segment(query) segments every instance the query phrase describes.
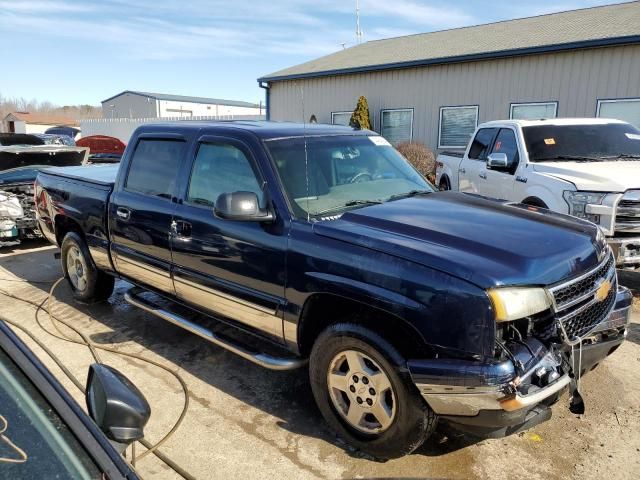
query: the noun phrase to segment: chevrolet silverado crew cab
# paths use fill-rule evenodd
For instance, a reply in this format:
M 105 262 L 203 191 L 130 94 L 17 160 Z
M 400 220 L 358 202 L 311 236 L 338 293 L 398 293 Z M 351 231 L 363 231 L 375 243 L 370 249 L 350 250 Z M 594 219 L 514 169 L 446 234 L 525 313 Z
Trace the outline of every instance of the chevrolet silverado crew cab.
M 631 269 L 640 267 L 640 130 L 629 124 L 617 120 L 585 118 L 586 119 L 516 120 L 493 121 L 479 125 L 464 154 L 447 152 L 437 156 L 436 183 L 441 189 L 458 190 L 522 203 L 576 216 L 590 221 L 600 226 L 613 250 L 617 266 Z
M 141 126 L 134 134 L 120 165 L 59 168 L 40 172 L 35 184 L 38 221 L 47 239 L 60 246 L 62 267 L 76 299 L 87 302 L 110 297 L 116 276 L 134 285 L 124 296 L 128 302 L 188 330 L 255 363 L 278 371 L 309 365 L 311 385 L 318 407 L 331 427 L 354 446 L 378 458 L 395 458 L 415 450 L 435 428 L 437 419 L 461 431 L 484 436 L 506 435 L 550 418 L 551 406 L 567 388 L 579 400 L 577 379 L 615 350 L 625 339 L 631 298 L 628 290 L 618 286 L 613 254 L 595 224 L 546 210 L 454 192 L 438 192 L 384 139 L 371 131 L 335 126 L 261 122 L 185 123 Z

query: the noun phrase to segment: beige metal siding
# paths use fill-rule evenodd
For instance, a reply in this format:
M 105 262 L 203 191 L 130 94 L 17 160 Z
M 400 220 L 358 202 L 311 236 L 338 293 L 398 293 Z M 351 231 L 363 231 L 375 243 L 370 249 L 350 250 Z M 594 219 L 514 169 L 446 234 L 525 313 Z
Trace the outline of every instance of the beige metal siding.
M 380 109 L 414 108 L 413 138 L 435 148 L 437 144 L 439 108 L 443 106 L 479 105 L 479 122 L 508 118 L 511 103 L 558 101 L 558 117 L 594 117 L 598 99 L 640 97 L 640 45 L 622 46 L 455 64 L 307 79 L 273 82 L 271 87 L 270 112 L 272 120 L 308 121 L 312 114 L 322 123 L 331 123 L 331 112 L 353 110 L 359 95 L 365 95 L 368 100 L 374 128 L 379 131 Z

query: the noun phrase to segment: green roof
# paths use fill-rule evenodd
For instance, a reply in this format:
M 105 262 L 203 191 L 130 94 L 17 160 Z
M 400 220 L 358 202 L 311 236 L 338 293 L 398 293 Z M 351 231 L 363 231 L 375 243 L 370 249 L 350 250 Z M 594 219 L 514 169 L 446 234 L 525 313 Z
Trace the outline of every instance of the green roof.
M 269 81 L 332 75 L 466 61 L 584 48 L 635 43 L 640 43 L 640 1 L 596 7 L 461 28 L 367 42 L 323 57 L 264 76 L 258 81 Z

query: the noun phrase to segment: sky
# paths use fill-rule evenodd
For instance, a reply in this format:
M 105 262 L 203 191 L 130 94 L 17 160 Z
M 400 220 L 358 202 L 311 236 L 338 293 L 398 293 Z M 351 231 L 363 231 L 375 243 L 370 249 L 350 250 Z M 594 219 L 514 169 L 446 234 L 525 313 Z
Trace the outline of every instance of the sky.
M 0 73 L 0 96 L 52 101 L 56 105 L 90 104 L 99 105 L 101 101 L 123 90 L 135 90 L 251 101 L 258 101 L 264 98 L 255 80 L 260 76 L 325 55 L 355 44 L 355 0 L 189 0 L 175 1 L 153 0 L 0 0 Z M 361 26 L 364 41 L 453 28 L 611 3 L 616 0 L 491 0 L 360 0 Z

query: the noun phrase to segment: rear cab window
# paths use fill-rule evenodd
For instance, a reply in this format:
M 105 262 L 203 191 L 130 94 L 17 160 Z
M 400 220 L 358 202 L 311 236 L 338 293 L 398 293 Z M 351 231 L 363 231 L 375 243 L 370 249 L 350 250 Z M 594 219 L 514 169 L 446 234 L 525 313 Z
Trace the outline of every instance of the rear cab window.
M 484 161 L 488 154 L 498 129 L 496 128 L 483 128 L 478 131 L 469 150 L 468 158 L 470 159 Z
M 170 199 L 174 194 L 179 171 L 186 143 L 180 140 L 150 139 L 140 139 L 132 156 L 124 188 L 128 191 L 161 198 Z

